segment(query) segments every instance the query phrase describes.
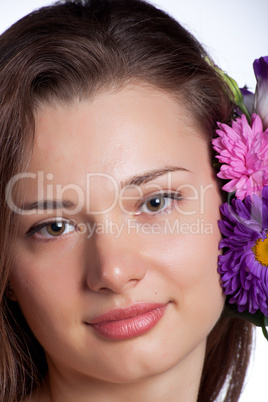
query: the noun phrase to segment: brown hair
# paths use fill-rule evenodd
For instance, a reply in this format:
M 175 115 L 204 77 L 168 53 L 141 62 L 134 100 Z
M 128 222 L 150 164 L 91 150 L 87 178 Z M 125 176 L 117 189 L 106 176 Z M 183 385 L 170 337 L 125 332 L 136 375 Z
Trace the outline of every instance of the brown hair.
M 0 190 L 1 202 L 0 217 L 1 221 L 0 230 L 1 257 L 0 266 L 0 296 L 1 300 L 0 329 L 1 358 L 0 365 L 0 401 L 13 402 L 22 399 L 42 380 L 47 368 L 43 351 L 28 327 L 17 304 L 9 300 L 5 292 L 11 258 L 8 246 L 15 232 L 12 215 L 5 201 L 5 191 L 8 181 L 17 173 L 26 169 L 31 152 L 34 133 L 34 114 L 39 105 L 45 102 L 70 102 L 76 98 L 83 99 L 92 96 L 100 91 L 134 82 L 146 83 L 183 100 L 190 111 L 210 141 L 218 121 L 229 122 L 232 110 L 226 88 L 214 68 L 207 61 L 205 51 L 190 33 L 168 15 L 145 2 L 137 0 L 75 0 L 62 2 L 50 7 L 45 7 L 27 16 L 15 24 L 0 37 Z M 251 325 L 243 321 L 222 316 L 208 338 L 206 354 L 198 401 L 213 401 L 225 385 L 226 390 L 225 401 L 237 402 L 241 391 L 250 354 L 252 335 Z

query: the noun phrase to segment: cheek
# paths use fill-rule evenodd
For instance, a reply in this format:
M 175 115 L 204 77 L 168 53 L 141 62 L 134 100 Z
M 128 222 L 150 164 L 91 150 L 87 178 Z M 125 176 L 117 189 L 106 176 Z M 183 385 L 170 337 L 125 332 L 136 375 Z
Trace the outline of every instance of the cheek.
M 23 252 L 17 254 L 21 257 L 14 261 L 11 271 L 10 278 L 19 305 L 29 325 L 37 338 L 42 337 L 44 333 L 50 330 L 54 331 L 60 323 L 64 322 L 67 328 L 71 316 L 70 310 L 76 308 L 76 303 L 77 299 L 75 294 L 78 284 L 81 279 L 78 275 L 79 271 L 76 266 L 77 262 L 77 258 L 75 250 L 71 256 L 67 253 L 59 258 L 55 254 L 51 258 L 41 259 L 33 258 L 33 256 Z
M 218 244 L 221 238 L 217 224 L 217 219 L 208 217 L 208 222 L 212 222 L 211 231 L 206 233 L 196 226 L 191 227 L 197 233 L 171 234 L 167 234 L 157 241 L 154 247 L 154 253 L 150 255 L 161 279 L 159 282 L 164 289 L 174 298 L 177 308 L 186 320 L 191 319 L 195 320 L 210 330 L 213 326 L 219 317 L 223 308 L 225 298 L 220 283 L 220 278 L 217 270 L 218 252 Z M 152 248 L 148 244 L 148 255 Z M 194 223 L 194 218 L 187 221 Z
M 158 243 L 154 253 L 154 260 L 157 262 L 158 268 L 166 278 L 177 283 L 181 286 L 180 291 L 182 292 L 201 287 L 210 289 L 214 287 L 220 288 L 219 276 L 217 272 L 218 248 L 218 242 L 213 235 L 190 235 L 186 236 L 166 236 L 164 241 Z

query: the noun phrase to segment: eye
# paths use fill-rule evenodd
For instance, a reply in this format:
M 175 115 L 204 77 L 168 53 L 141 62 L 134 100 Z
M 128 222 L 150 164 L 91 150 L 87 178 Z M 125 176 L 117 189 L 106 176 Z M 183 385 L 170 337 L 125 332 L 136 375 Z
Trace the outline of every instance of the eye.
M 139 209 L 139 213 L 156 214 L 160 212 L 162 212 L 170 210 L 170 206 L 175 202 L 173 201 L 181 201 L 183 198 L 181 194 L 175 193 L 165 193 L 161 194 L 157 194 L 152 196 L 146 200 L 142 203 Z
M 76 230 L 74 223 L 65 221 L 63 220 L 53 220 L 55 221 L 45 222 L 41 223 L 30 228 L 26 235 L 29 237 L 33 236 L 39 238 L 48 239 L 60 237 Z
M 164 198 L 163 196 L 159 196 L 150 199 L 143 204 L 143 208 L 148 210 L 150 212 L 157 212 L 168 206 L 171 202 L 171 199 Z

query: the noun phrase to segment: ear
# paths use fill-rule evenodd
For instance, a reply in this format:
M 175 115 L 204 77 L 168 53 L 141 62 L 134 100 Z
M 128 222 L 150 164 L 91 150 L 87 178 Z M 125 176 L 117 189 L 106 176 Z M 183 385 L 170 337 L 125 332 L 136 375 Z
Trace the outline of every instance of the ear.
M 10 282 L 9 281 L 6 289 L 6 294 L 9 300 L 13 301 L 17 301 L 17 298 L 14 291 L 12 286 Z

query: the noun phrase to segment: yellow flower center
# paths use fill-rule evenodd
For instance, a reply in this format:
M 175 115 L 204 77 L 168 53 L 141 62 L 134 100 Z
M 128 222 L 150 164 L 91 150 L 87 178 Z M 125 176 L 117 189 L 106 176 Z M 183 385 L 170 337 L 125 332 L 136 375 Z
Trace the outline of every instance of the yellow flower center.
M 252 249 L 255 255 L 256 260 L 265 266 L 268 266 L 268 236 L 267 234 L 267 238 L 263 240 L 264 239 L 258 239 L 256 242 L 255 246 L 252 247 Z

